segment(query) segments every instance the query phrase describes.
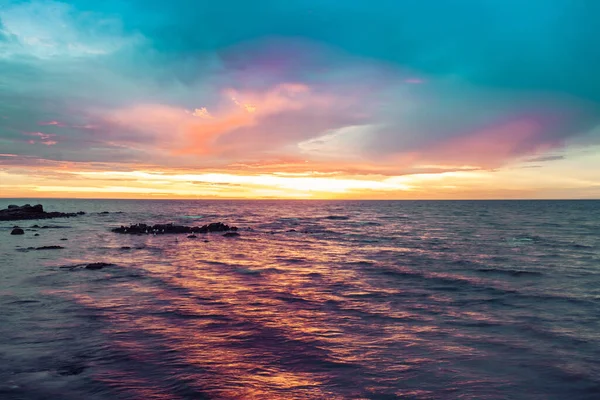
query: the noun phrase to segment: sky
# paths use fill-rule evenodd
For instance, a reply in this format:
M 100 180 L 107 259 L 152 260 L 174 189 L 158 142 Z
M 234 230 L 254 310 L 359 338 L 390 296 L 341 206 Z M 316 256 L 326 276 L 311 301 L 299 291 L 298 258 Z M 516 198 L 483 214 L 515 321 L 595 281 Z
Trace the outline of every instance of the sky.
M 0 0 L 0 197 L 179 198 L 415 199 L 600 198 L 600 23 L 600 0 L 262 0 L 258 1 L 150 0 L 116 0 L 28 1 Z

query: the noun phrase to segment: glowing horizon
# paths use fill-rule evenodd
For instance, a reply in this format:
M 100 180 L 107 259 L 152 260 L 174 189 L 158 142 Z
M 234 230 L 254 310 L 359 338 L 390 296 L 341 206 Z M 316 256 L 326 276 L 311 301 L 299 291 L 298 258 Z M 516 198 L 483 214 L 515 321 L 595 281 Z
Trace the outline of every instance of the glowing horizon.
M 429 1 L 386 3 L 377 8 L 364 2 L 294 1 L 276 6 L 251 7 L 247 2 L 230 1 L 193 7 L 186 0 L 96 4 L 91 1 L 11 0 L 0 11 L 0 197 L 198 198 L 405 199 L 600 198 L 600 135 L 600 81 L 594 67 L 600 59 L 586 48 L 593 45 L 592 30 L 600 34 L 590 12 L 566 0 L 532 2 L 526 11 L 515 0 L 484 2 L 466 0 L 452 6 Z

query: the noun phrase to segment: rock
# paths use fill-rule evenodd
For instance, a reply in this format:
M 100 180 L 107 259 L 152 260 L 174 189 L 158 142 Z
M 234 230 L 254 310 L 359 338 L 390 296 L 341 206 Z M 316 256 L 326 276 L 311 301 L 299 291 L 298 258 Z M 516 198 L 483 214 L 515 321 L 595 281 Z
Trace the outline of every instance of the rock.
M 229 232 L 222 235 L 225 237 L 239 237 L 240 235 L 239 233 L 235 232 Z
M 347 216 L 330 215 L 330 216 L 325 217 L 325 219 L 334 220 L 348 220 L 351 218 Z
M 122 246 L 121 249 L 124 250 L 129 250 L 132 248 L 129 246 Z
M 11 205 L 6 209 L 0 210 L 0 221 L 26 220 L 35 219 L 45 219 L 63 217 L 71 217 L 83 214 L 83 212 L 75 213 L 49 212 L 45 212 L 41 204 L 33 205 L 26 204 L 22 206 Z
M 294 229 L 290 229 L 290 230 L 285 231 L 287 232 L 291 232 L 289 233 L 294 232 L 298 232 Z
M 99 270 L 104 268 L 105 267 L 113 266 L 115 264 L 100 262 L 95 262 L 97 263 L 92 263 L 88 264 L 84 267 L 85 269 L 94 270 Z
M 62 238 L 59 240 L 63 241 L 67 241 L 69 239 L 67 238 Z
M 39 233 L 35 233 L 34 236 L 40 236 Z
M 22 235 L 24 234 L 24 230 L 18 227 L 14 227 L 11 232 L 11 235 Z
M 60 249 L 64 249 L 64 247 L 56 245 L 52 245 L 50 246 L 43 246 L 35 248 L 35 250 L 51 250 Z
M 157 224 L 153 225 L 141 224 L 130 225 L 129 227 L 122 226 L 118 228 L 113 228 L 112 232 L 124 234 L 152 234 L 156 235 L 163 234 L 171 234 L 186 233 L 190 234 L 199 233 L 220 232 L 237 231 L 237 227 L 227 225 L 219 222 L 198 227 L 194 227 L 170 224 Z
M 98 214 L 105 215 L 110 213 L 107 211 L 102 211 L 104 212 L 101 212 Z
M 187 238 L 193 239 L 197 238 L 197 236 L 192 234 L 193 235 L 188 235 Z
M 40 226 L 36 224 L 32 226 L 30 227 L 32 228 L 40 228 Z

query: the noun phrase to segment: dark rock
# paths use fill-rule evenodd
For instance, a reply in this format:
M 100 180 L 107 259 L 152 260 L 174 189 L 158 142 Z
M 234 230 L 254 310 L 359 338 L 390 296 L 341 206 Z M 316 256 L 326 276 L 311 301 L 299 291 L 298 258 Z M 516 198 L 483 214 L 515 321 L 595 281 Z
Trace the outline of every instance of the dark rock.
M 235 232 L 229 232 L 222 235 L 225 237 L 239 237 L 240 235 L 239 233 Z
M 14 227 L 11 232 L 11 235 L 22 235 L 24 234 L 24 230 L 18 227 Z
M 67 238 L 62 238 L 59 240 L 63 241 L 67 241 L 69 239 Z
M 105 267 L 113 266 L 115 264 L 100 262 L 95 262 L 97 263 L 92 263 L 88 264 L 84 267 L 85 269 L 94 270 L 99 270 L 104 268 Z
M 170 224 L 157 224 L 153 225 L 141 224 L 130 225 L 129 227 L 121 226 L 122 227 L 112 229 L 112 232 L 124 234 L 152 234 L 156 235 L 161 234 L 171 234 L 186 233 L 191 234 L 198 233 L 221 232 L 236 231 L 238 227 L 234 227 L 218 222 L 198 227 L 194 227 Z
M 109 214 L 109 212 L 108 211 L 104 211 L 102 212 L 98 213 L 102 215 Z
M 39 233 L 35 233 L 34 236 L 40 236 Z
M 204 240 L 205 243 L 209 243 L 209 241 L 208 240 Z
M 75 214 L 79 215 L 85 215 L 86 213 L 82 211 L 80 211 Z
M 71 217 L 80 215 L 84 212 L 74 213 L 50 212 L 45 212 L 41 204 L 33 205 L 26 204 L 22 206 L 18 206 L 12 205 L 5 209 L 0 210 L 0 221 L 26 220 L 35 219 L 45 219 L 63 217 Z
M 188 235 L 187 238 L 193 239 L 197 238 L 197 236 L 192 234 L 193 235 Z
M 325 219 L 334 220 L 347 220 L 351 219 L 347 216 L 340 216 L 333 215 L 325 217 Z
M 286 232 L 298 232 L 294 229 L 289 229 L 291 230 L 287 230 Z
M 32 226 L 30 227 L 32 228 L 40 228 L 40 226 L 36 224 Z
M 132 248 L 129 246 L 122 246 L 121 249 L 124 250 L 129 250 Z
M 43 246 L 35 248 L 35 250 L 51 250 L 60 249 L 64 249 L 64 247 L 56 245 L 52 245 L 50 246 Z

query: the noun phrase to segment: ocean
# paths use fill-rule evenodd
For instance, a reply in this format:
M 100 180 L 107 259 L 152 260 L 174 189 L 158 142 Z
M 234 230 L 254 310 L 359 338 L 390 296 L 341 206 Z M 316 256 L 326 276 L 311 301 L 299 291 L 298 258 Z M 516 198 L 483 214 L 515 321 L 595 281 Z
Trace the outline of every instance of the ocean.
M 0 209 L 12 204 L 42 203 L 47 211 L 86 212 L 84 216 L 46 220 L 0 222 L 0 399 L 527 399 L 600 399 L 600 201 L 205 201 L 0 199 Z M 198 225 L 219 221 L 239 227 L 240 237 L 224 237 L 222 233 L 166 235 L 129 235 L 110 232 L 110 228 L 137 223 L 167 223 Z M 79 267 L 96 261 L 115 264 L 97 271 Z M 26 229 L 23 236 L 9 235 L 14 224 Z M 42 246 L 59 246 L 63 249 L 33 250 Z

